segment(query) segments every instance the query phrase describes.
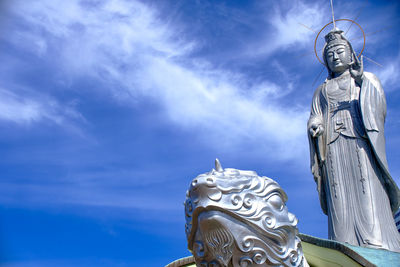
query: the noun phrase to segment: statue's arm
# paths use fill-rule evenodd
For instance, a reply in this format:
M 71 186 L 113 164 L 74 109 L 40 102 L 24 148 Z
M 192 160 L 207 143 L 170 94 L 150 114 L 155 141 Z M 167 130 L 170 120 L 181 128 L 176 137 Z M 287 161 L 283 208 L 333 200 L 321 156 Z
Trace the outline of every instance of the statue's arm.
M 325 195 L 322 183 L 322 172 L 321 167 L 322 161 L 324 157 L 324 134 L 324 124 L 323 113 L 321 103 L 322 91 L 324 84 L 318 87 L 314 94 L 311 107 L 310 117 L 308 121 L 308 127 L 307 125 L 310 151 L 310 165 L 312 174 L 317 185 L 317 189 L 319 193 L 320 202 L 322 210 L 326 215 L 327 211 L 327 208 L 325 199 Z
M 310 117 L 307 124 L 308 134 L 310 149 L 310 158 L 311 170 L 314 176 L 314 178 L 317 183 L 320 178 L 319 162 L 319 158 L 318 137 L 322 134 L 324 130 L 323 123 L 323 119 L 321 107 L 320 102 L 320 96 L 322 88 L 322 86 L 318 87 L 314 94 L 311 107 Z
M 320 102 L 320 98 L 322 87 L 322 85 L 317 88 L 317 89 L 314 94 L 311 107 L 310 118 L 309 118 L 307 127 L 308 131 L 311 136 L 311 137 L 315 138 L 319 136 L 324 133 L 323 121 L 323 117 Z

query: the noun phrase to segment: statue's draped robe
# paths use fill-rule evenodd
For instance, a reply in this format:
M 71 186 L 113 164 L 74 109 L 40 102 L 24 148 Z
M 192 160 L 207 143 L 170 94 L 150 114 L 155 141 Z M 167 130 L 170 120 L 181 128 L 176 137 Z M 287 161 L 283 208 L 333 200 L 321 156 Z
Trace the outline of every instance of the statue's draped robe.
M 321 123 L 324 128 L 323 134 L 314 139 L 309 133 L 312 172 L 317 183 L 322 210 L 328 215 L 329 238 L 355 245 L 378 248 L 382 248 L 400 252 L 400 236 L 396 228 L 392 214 L 398 209 L 400 202 L 400 192 L 390 175 L 386 158 L 384 131 L 384 124 L 386 113 L 386 102 L 383 90 L 378 79 L 371 73 L 364 72 L 361 88 L 349 74 L 340 78 L 328 79 L 317 90 L 314 95 L 309 125 Z

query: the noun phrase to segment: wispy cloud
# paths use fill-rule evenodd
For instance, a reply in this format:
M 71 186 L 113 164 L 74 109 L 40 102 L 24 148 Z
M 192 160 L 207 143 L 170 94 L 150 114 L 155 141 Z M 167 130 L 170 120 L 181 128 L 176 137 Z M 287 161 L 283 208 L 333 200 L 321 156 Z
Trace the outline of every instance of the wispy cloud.
M 390 60 L 386 66 L 382 67 L 382 69 L 377 71 L 378 79 L 379 77 L 381 81 L 384 86 L 386 85 L 388 90 L 393 89 L 393 85 L 397 85 L 399 80 L 399 75 L 398 71 L 400 66 L 399 65 L 398 60 L 394 61 Z
M 265 149 L 285 158 L 297 156 L 287 151 L 304 151 L 304 123 L 308 113 L 301 107 L 290 107 L 282 105 L 277 101 L 280 92 L 286 91 L 290 84 L 277 84 L 267 79 L 251 85 L 238 73 L 233 73 L 228 70 L 216 69 L 191 59 L 190 53 L 197 44 L 192 40 L 184 40 L 176 29 L 179 25 L 166 25 L 158 16 L 156 11 L 139 2 L 134 1 L 112 0 L 103 2 L 45 1 L 16 5 L 14 11 L 17 17 L 29 25 L 29 33 L 22 30 L 18 31 L 19 38 L 34 38 L 37 45 L 35 49 L 38 56 L 57 57 L 57 63 L 69 76 L 86 75 L 96 79 L 107 86 L 117 99 L 128 101 L 136 101 L 145 97 L 151 97 L 165 108 L 165 113 L 174 124 L 189 130 L 208 131 L 207 140 L 230 146 L 244 138 L 259 139 Z M 293 17 L 294 10 L 285 15 L 281 14 L 273 21 L 278 28 L 278 45 L 288 45 L 303 41 L 299 35 L 294 36 L 286 29 L 301 21 L 308 22 L 316 7 L 307 7 L 304 12 Z M 18 42 L 24 49 L 32 49 L 33 46 Z M 283 23 L 286 27 L 278 26 Z
M 73 104 L 66 106 L 65 105 L 61 106 L 55 99 L 35 93 L 34 95 L 26 90 L 16 90 L 12 90 L 0 89 L 0 120 L 13 122 L 18 124 L 27 125 L 36 122 L 47 120 L 51 121 L 57 124 L 62 124 L 67 121 L 73 119 L 73 120 L 78 119 L 82 121 L 83 117 L 74 109 Z M 18 91 L 19 94 L 14 93 L 13 91 Z
M 389 92 L 398 89 L 398 85 L 400 80 L 399 67 L 400 69 L 400 52 L 395 58 L 391 58 L 386 60 L 387 61 L 381 65 L 383 66 L 376 66 L 376 64 L 370 64 L 368 65 L 373 65 L 373 68 L 372 68 L 374 72 L 380 80 L 383 86 L 385 91 Z M 366 61 L 365 58 L 364 61 Z
M 276 12 L 269 20 L 275 30 L 275 38 L 270 36 L 271 41 L 275 44 L 276 48 L 284 48 L 293 47 L 294 45 L 304 47 L 305 45 L 309 46 L 311 41 L 316 37 L 316 33 L 323 24 L 327 14 L 327 8 L 321 5 L 321 3 L 305 3 L 299 0 L 294 6 L 291 0 L 287 5 L 291 7 L 287 10 L 282 10 L 282 6 L 276 6 Z
M 175 204 L 181 202 L 182 196 L 172 197 L 167 199 L 161 193 L 166 187 L 154 187 L 153 194 L 149 196 L 149 192 L 141 191 L 132 184 L 127 184 L 115 186 L 111 188 L 106 186 L 107 182 L 101 181 L 97 181 L 90 184 L 80 181 L 75 182 L 56 183 L 50 184 L 28 183 L 21 184 L 1 182 L 1 191 L 0 203 L 18 205 L 17 203 L 25 205 L 39 205 L 45 203 L 51 206 L 68 205 L 87 206 L 109 208 L 122 208 L 134 210 L 146 210 L 150 212 L 163 211 L 167 213 L 173 211 L 181 211 L 182 207 Z
M 40 103 L 37 102 L 30 99 L 25 99 L 10 92 L 5 90 L 0 90 L 0 119 L 7 120 L 19 123 L 28 123 L 39 120 L 43 116 L 48 112 L 43 112 L 43 108 Z
M 308 3 L 304 1 L 296 1 L 296 4 L 291 1 L 281 1 L 275 4 L 271 10 L 271 5 L 265 5 L 264 10 L 265 8 L 265 24 L 260 32 L 263 37 L 256 43 L 252 44 L 248 50 L 248 55 L 257 56 L 270 55 L 277 51 L 286 51 L 290 49 L 294 51 L 299 51 L 306 48 L 312 51 L 312 43 L 317 33 L 316 33 L 323 25 L 327 16 L 327 9 L 319 3 Z

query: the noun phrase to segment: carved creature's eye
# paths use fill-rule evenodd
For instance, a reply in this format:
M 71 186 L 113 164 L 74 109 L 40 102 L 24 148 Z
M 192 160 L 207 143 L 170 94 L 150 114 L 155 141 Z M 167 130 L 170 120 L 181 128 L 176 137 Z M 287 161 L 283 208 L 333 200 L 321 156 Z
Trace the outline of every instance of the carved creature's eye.
M 329 57 L 333 57 L 333 52 L 328 52 L 327 55 Z
M 269 203 L 276 209 L 280 211 L 282 211 L 284 207 L 284 203 L 283 203 L 282 199 L 279 194 L 275 194 L 271 196 L 268 200 Z

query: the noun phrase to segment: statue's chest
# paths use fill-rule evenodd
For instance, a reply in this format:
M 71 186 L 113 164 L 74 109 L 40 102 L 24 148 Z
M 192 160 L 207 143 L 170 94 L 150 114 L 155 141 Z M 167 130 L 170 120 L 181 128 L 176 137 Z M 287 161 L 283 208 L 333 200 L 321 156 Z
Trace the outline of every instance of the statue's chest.
M 326 93 L 328 100 L 330 104 L 345 101 L 349 101 L 351 100 L 352 92 L 352 80 L 349 76 L 344 78 L 338 79 L 333 79 L 329 81 L 328 82 L 326 86 Z
M 326 97 L 329 107 L 329 112 L 330 122 L 328 126 L 330 134 L 330 141 L 333 142 L 338 136 L 340 134 L 350 137 L 359 137 L 364 135 L 361 125 L 361 121 L 358 106 L 358 96 L 359 88 L 355 84 L 354 80 L 349 76 L 342 79 L 333 79 L 328 81 L 325 90 Z

